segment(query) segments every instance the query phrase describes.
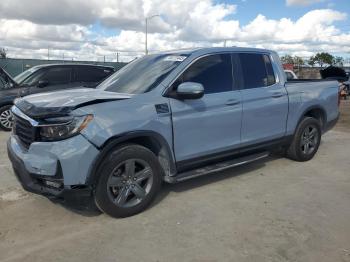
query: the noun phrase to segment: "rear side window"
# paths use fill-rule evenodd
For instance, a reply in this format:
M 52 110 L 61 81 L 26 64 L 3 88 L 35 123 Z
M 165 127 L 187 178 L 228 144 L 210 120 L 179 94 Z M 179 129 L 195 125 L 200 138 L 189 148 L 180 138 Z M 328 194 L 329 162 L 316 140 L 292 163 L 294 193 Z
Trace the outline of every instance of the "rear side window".
M 100 82 L 112 73 L 112 70 L 110 69 L 101 68 L 87 67 L 79 67 L 75 68 L 75 81 L 78 82 Z
M 232 91 L 233 85 L 232 71 L 231 58 L 231 54 L 219 54 L 217 55 L 212 55 L 204 57 L 193 63 L 182 75 L 174 84 L 176 85 L 175 88 L 183 82 L 194 82 L 201 83 L 203 86 L 206 94 L 224 92 L 228 91 Z
M 242 71 L 244 83 L 244 89 L 248 89 L 260 87 L 264 87 L 272 85 L 276 82 L 271 61 L 268 55 L 258 54 L 243 53 L 239 55 Z
M 270 58 L 268 55 L 263 55 L 264 60 L 267 74 L 267 86 L 268 86 L 272 85 L 276 83 L 276 81 L 272 65 Z
M 57 67 L 53 67 L 55 68 L 50 68 L 46 70 L 42 77 L 42 80 L 46 80 L 48 81 L 50 85 L 61 84 L 66 84 L 70 82 L 71 76 L 71 68 L 69 67 L 61 67 L 63 68 Z

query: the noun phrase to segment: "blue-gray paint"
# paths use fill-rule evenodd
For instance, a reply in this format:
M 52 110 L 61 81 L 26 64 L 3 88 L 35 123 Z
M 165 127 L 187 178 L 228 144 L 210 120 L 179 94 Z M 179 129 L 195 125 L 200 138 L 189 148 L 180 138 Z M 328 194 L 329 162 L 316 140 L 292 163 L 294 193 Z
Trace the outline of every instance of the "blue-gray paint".
M 85 183 L 92 161 L 95 159 L 99 152 L 96 148 L 81 135 L 79 135 L 62 141 L 54 142 L 36 142 L 31 145 L 28 151 L 24 149 L 14 136 L 11 137 L 11 147 L 14 153 L 23 161 L 26 168 L 29 173 L 50 176 L 55 176 L 57 169 L 57 161 L 59 160 L 61 165 L 64 178 L 64 185 L 76 185 Z

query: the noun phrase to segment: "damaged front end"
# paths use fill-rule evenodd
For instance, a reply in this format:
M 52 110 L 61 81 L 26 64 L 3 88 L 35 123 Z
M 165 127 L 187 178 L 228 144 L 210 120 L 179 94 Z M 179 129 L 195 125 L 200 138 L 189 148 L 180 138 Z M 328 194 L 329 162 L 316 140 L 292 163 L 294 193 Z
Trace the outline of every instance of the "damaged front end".
M 87 178 L 91 164 L 99 154 L 99 150 L 84 137 L 81 133 L 95 117 L 91 114 L 85 114 L 74 110 L 87 105 L 124 99 L 129 96 L 104 94 L 88 89 L 83 93 L 75 91 L 58 92 L 25 97 L 17 100 L 12 108 L 14 119 L 14 128 L 7 145 L 8 154 L 13 166 L 14 172 L 25 190 L 46 196 L 51 199 L 58 199 L 70 202 L 86 205 L 91 202 L 92 190 L 91 186 L 87 184 Z M 57 99 L 61 100 L 61 107 L 56 104 Z

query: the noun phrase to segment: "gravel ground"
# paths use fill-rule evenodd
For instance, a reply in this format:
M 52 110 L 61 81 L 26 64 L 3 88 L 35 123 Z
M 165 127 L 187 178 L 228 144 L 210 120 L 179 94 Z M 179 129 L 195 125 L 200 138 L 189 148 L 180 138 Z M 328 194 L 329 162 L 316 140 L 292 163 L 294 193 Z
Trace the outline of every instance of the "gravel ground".
M 340 121 L 335 128 L 324 136 L 318 153 L 313 160 L 303 163 L 298 163 L 287 159 L 274 157 L 248 165 L 174 185 L 165 185 L 155 204 L 144 212 L 134 217 L 123 219 L 113 219 L 107 216 L 94 213 L 81 213 L 51 202 L 43 197 L 24 192 L 15 178 L 7 158 L 5 145 L 9 133 L 0 132 L 0 261 L 260 261 L 350 261 L 350 132 L 350 103 L 342 100 L 342 113 Z

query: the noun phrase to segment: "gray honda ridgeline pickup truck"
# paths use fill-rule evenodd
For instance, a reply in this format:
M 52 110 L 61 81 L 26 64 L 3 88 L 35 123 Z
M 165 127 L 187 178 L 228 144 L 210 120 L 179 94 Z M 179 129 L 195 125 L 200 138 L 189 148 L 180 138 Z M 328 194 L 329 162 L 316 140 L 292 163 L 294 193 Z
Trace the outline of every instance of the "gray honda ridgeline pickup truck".
M 12 110 L 15 119 L 13 133 L 8 142 L 8 153 L 15 173 L 24 188 L 28 191 L 78 204 L 95 203 L 100 210 L 114 217 L 127 217 L 143 211 L 154 199 L 163 182 L 174 183 L 265 158 L 274 148 L 285 149 L 286 156 L 297 161 L 306 161 L 312 159 L 319 147 L 322 133 L 331 128 L 337 121 L 339 101 L 338 82 L 322 80 L 287 82 L 278 55 L 274 52 L 260 49 L 238 48 L 206 48 L 201 49 L 174 51 L 145 56 L 132 62 L 108 78 L 95 89 L 80 89 L 33 95 L 16 100 Z

